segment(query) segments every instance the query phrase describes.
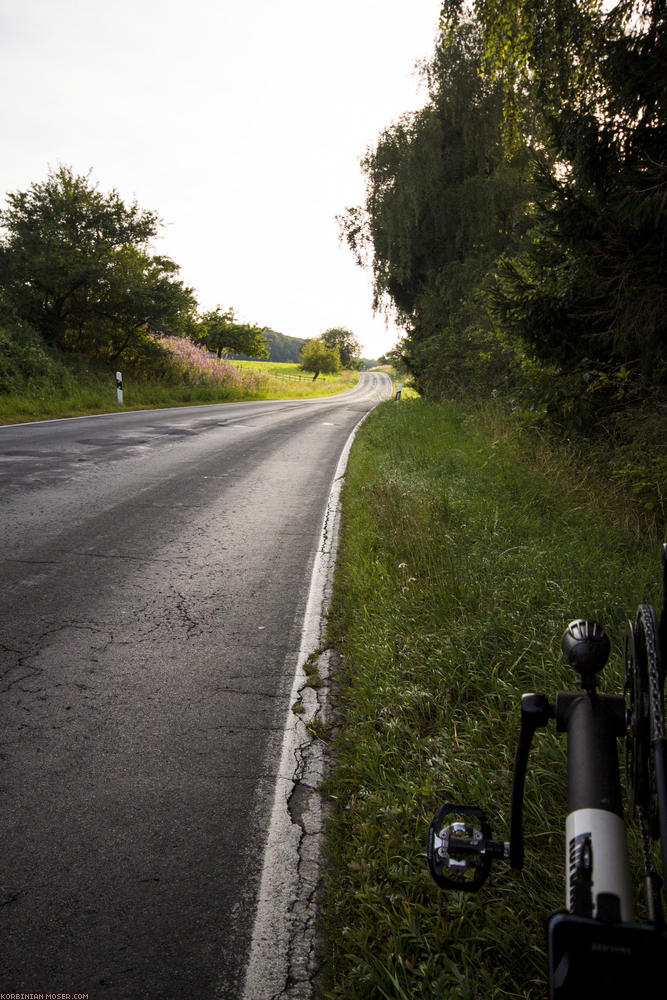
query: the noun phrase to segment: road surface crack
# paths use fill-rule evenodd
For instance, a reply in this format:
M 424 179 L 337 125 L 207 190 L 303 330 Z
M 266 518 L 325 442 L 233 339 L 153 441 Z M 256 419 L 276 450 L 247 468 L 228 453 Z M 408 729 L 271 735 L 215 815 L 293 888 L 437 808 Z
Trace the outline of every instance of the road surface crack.
M 289 909 L 291 929 L 288 960 L 284 987 L 275 995 L 274 1000 L 311 1000 L 323 961 L 323 943 L 319 932 L 318 909 L 321 885 L 322 837 L 325 819 L 325 804 L 318 790 L 328 766 L 327 754 L 328 746 L 323 737 L 326 731 L 328 680 L 337 654 L 332 650 L 326 650 L 308 658 L 305 665 L 306 679 L 299 689 L 299 724 L 303 727 L 304 737 L 295 750 L 295 768 L 287 804 L 290 821 L 299 831 L 297 851 L 297 889 Z

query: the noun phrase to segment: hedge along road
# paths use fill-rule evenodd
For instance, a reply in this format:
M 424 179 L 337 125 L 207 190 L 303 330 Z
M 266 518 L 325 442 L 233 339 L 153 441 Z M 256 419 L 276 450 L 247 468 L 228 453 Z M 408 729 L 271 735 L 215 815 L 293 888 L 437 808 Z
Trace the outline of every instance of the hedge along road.
M 387 376 L 369 372 L 349 393 L 315 400 L 249 403 L 138 412 L 0 427 L 0 517 L 3 529 L 1 608 L 0 757 L 0 992 L 57 992 L 114 998 L 236 998 L 242 994 L 266 839 L 307 596 L 334 471 L 349 435 L 361 418 L 392 390 Z

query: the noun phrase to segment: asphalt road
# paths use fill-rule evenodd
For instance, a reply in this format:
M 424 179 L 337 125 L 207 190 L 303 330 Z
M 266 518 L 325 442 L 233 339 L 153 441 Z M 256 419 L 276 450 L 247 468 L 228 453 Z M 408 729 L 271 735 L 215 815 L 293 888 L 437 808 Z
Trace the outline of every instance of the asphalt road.
M 248 403 L 119 414 L 0 428 L 0 522 L 2 534 L 0 605 L 0 992 L 83 994 L 91 1000 L 237 998 L 240 994 L 280 748 L 308 587 L 331 481 L 339 455 L 354 425 L 391 389 L 385 375 L 369 374 L 348 394 L 311 401 Z

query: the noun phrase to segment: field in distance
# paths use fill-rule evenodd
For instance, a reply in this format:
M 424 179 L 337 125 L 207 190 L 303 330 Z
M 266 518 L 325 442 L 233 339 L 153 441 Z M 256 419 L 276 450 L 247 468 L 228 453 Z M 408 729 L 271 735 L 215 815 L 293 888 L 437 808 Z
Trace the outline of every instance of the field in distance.
M 359 372 L 344 369 L 336 374 L 326 374 L 320 373 L 315 380 L 312 373 L 303 370 L 297 362 L 274 362 L 270 360 L 238 360 L 232 359 L 231 363 L 238 369 L 245 372 L 257 372 L 277 378 L 300 381 L 306 383 L 311 383 L 313 392 L 307 393 L 320 395 L 350 387 L 358 382 Z

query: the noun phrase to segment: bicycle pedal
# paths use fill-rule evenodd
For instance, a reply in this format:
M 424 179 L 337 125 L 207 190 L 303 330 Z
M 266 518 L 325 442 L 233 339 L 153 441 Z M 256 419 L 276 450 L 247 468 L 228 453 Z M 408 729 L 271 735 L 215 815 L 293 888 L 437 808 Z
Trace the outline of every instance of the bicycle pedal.
M 509 844 L 492 841 L 490 827 L 483 812 L 479 807 L 447 803 L 438 809 L 429 828 L 427 855 L 431 875 L 440 889 L 454 889 L 460 891 L 475 892 L 482 886 L 488 876 L 492 861 L 498 859 L 508 860 L 509 856 Z

